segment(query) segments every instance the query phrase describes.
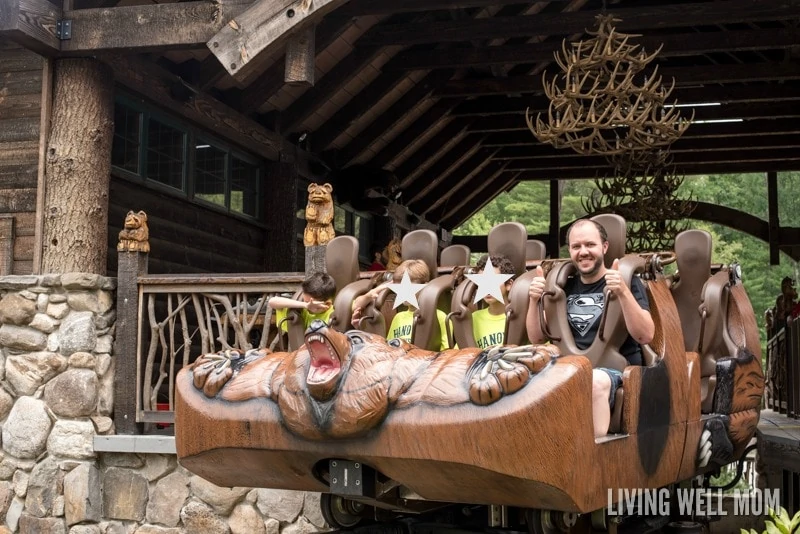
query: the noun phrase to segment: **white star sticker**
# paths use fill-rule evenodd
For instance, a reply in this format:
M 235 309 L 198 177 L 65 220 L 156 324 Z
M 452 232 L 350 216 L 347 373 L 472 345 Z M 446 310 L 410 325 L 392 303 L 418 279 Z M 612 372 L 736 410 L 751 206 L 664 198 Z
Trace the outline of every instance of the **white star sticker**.
M 415 308 L 419 308 L 419 304 L 416 295 L 426 284 L 415 284 L 411 282 L 407 271 L 405 271 L 400 284 L 395 283 L 388 285 L 388 288 L 397 295 L 395 301 L 393 308 L 396 308 L 402 304 L 407 303 Z
M 494 267 L 491 262 L 491 258 L 487 258 L 486 265 L 482 274 L 469 274 L 465 276 L 478 285 L 475 295 L 474 303 L 478 303 L 484 296 L 490 295 L 502 302 L 504 301 L 501 288 L 504 283 L 514 275 L 495 273 Z

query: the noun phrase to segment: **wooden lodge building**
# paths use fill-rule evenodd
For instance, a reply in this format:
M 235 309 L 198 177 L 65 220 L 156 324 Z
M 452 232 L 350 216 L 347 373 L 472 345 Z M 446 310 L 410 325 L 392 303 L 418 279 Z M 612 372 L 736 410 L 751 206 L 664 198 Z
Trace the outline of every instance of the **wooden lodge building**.
M 375 0 L 300 2 L 262 0 L 178 2 L 115 0 L 3 0 L 0 22 L 0 217 L 0 272 L 18 274 L 46 272 L 48 253 L 61 258 L 67 250 L 113 248 L 126 211 L 144 209 L 156 231 L 152 237 L 151 273 L 302 271 L 301 220 L 308 182 L 332 182 L 339 207 L 336 231 L 357 235 L 365 256 L 371 244 L 420 226 L 441 230 L 442 240 L 492 198 L 522 181 L 596 177 L 606 165 L 602 158 L 587 157 L 539 143 L 525 125 L 524 110 L 546 111 L 541 80 L 563 38 L 580 39 L 604 9 L 621 20 L 618 30 L 639 35 L 646 51 L 664 45 L 656 61 L 665 80 L 675 79 L 674 99 L 683 104 L 719 103 L 695 108 L 695 123 L 672 149 L 678 170 L 685 173 L 776 172 L 800 168 L 798 153 L 798 6 L 796 1 L 645 1 L 555 0 L 538 2 Z M 719 209 L 698 209 L 693 216 L 739 227 L 788 252 L 798 241 L 794 230 Z M 55 236 L 84 218 L 91 219 L 90 241 L 77 246 Z M 92 271 L 101 272 L 105 250 L 95 250 Z M 109 255 L 108 273 L 114 273 L 114 258 Z
M 800 228 L 781 227 L 777 209 L 779 173 L 800 169 L 800 0 L 0 0 L 0 349 L 6 362 L 0 404 L 4 452 L 0 471 L 0 532 L 185 532 L 303 532 L 322 527 L 313 495 L 290 496 L 265 490 L 222 492 L 174 466 L 174 445 L 159 432 L 143 436 L 143 423 L 168 432 L 169 420 L 152 415 L 163 402 L 142 396 L 135 356 L 119 351 L 122 323 L 144 319 L 113 308 L 118 270 L 117 237 L 129 210 L 146 212 L 150 229 L 149 273 L 165 275 L 301 272 L 304 268 L 303 215 L 309 183 L 332 183 L 336 202 L 335 230 L 358 238 L 362 263 L 368 265 L 370 247 L 420 227 L 435 230 L 442 246 L 459 241 L 485 251 L 485 237 L 453 238 L 451 232 L 499 194 L 524 181 L 547 181 L 551 187 L 550 233 L 542 238 L 551 252 L 560 244 L 558 180 L 592 178 L 608 172 L 606 159 L 554 148 L 537 140 L 526 125 L 525 111 L 547 112 L 542 73 L 552 77 L 562 41 L 587 39 L 598 14 L 614 14 L 619 32 L 633 33 L 648 52 L 664 44 L 654 63 L 694 123 L 670 150 L 678 174 L 751 173 L 766 174 L 770 208 L 768 221 L 729 208 L 698 203 L 692 217 L 736 227 L 769 243 L 774 263 L 782 251 L 800 260 Z M 800 465 L 795 456 L 782 472 L 796 509 L 800 508 Z M 95 392 L 68 404 L 58 391 Z M 800 440 L 790 436 L 788 450 L 800 455 Z M 88 446 L 77 446 L 65 436 L 78 435 Z M 74 331 L 93 335 L 91 344 Z

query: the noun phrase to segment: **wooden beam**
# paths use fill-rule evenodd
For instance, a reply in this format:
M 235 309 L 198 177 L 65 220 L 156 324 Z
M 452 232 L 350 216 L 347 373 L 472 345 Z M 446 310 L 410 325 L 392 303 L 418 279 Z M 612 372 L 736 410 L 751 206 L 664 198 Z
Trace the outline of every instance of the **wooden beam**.
M 778 119 L 774 120 L 752 120 L 729 123 L 714 123 L 694 124 L 682 135 L 681 140 L 692 139 L 724 137 L 724 138 L 791 135 L 800 133 L 800 122 L 793 119 Z M 484 146 L 536 146 L 541 145 L 529 130 L 525 130 L 501 132 L 489 135 L 484 142 Z
M 315 150 L 321 151 L 328 147 L 331 143 L 357 120 L 391 91 L 406 77 L 406 73 L 401 71 L 381 74 L 337 111 L 327 120 L 323 126 L 311 134 L 311 143 Z
M 551 258 L 555 258 L 559 257 L 560 245 L 560 216 L 561 198 L 562 189 L 560 180 L 554 179 L 549 181 L 549 200 L 550 208 L 549 212 L 550 216 L 548 237 L 547 244 L 547 250 Z
M 324 104 L 330 101 L 331 97 L 352 80 L 355 75 L 376 58 L 380 54 L 382 49 L 374 47 L 356 47 L 321 78 L 320 82 L 310 89 L 306 91 L 283 111 L 280 116 L 281 130 L 287 132 L 296 131 L 307 118 L 311 116 Z
M 670 101 L 676 101 L 681 104 L 702 103 L 719 103 L 723 104 L 738 103 L 790 101 L 800 100 L 800 84 L 788 81 L 780 84 L 757 83 L 737 86 L 724 86 L 690 87 L 676 88 L 670 96 Z M 459 116 L 482 116 L 506 114 L 524 114 L 527 107 L 534 111 L 547 109 L 550 101 L 545 96 L 527 97 L 511 97 L 504 95 L 500 96 L 485 96 L 465 101 L 453 109 L 452 114 Z
M 340 10 L 354 16 L 373 15 L 384 15 L 396 13 L 441 10 L 449 10 L 476 7 L 485 7 L 516 3 L 509 0 L 505 1 L 490 0 L 399 0 L 388 2 L 383 2 L 372 0 L 353 0 Z M 552 2 L 566 2 L 570 0 L 548 0 Z
M 289 36 L 317 23 L 328 13 L 347 2 L 347 0 L 317 0 L 313 3 L 308 0 L 256 0 L 252 6 L 240 15 L 235 17 L 207 42 L 208 46 L 229 74 L 240 80 L 245 79 L 253 68 L 253 60 L 261 54 L 266 57 L 280 49 L 285 43 Z
M 785 161 L 800 161 L 800 153 L 792 148 L 787 149 L 770 149 L 746 151 L 742 149 L 737 149 L 730 151 L 697 152 L 674 153 L 673 162 L 678 167 L 688 164 L 702 163 L 707 164 L 716 163 L 734 165 L 738 163 Z M 605 165 L 608 170 L 612 169 L 603 156 L 567 156 L 559 159 L 539 158 L 533 158 L 512 160 L 506 170 L 564 170 L 583 167 L 601 168 Z
M 384 111 L 371 123 L 366 127 L 349 143 L 337 154 L 337 163 L 343 166 L 349 163 L 356 158 L 373 143 L 380 138 L 398 122 L 403 119 L 408 112 L 418 105 L 439 86 L 448 81 L 455 71 L 443 70 L 437 70 L 430 73 L 402 96 L 397 101 Z
M 723 52 L 760 51 L 764 50 L 781 49 L 800 44 L 800 33 L 794 29 L 783 29 L 697 32 L 663 35 L 646 35 L 636 38 L 634 42 L 650 53 L 663 44 L 663 48 L 657 57 L 677 57 Z M 519 64 L 529 64 L 552 61 L 556 51 L 561 51 L 562 40 L 551 40 L 537 43 L 511 44 L 478 48 L 466 47 L 447 49 L 409 50 L 399 53 L 392 67 L 407 70 L 446 68 L 465 68 L 496 65 Z
M 466 159 L 479 149 L 481 137 L 472 135 L 465 137 L 453 145 L 425 171 L 409 183 L 405 181 L 403 188 L 403 200 L 408 205 L 417 202 L 459 166 Z
M 762 119 L 773 120 L 800 116 L 800 105 L 794 102 L 762 102 L 758 103 L 744 103 L 714 106 L 703 106 L 695 108 L 685 108 L 680 111 L 682 117 L 688 118 L 692 116 L 692 110 L 694 110 L 694 121 L 713 121 L 741 119 L 746 120 L 755 120 Z M 475 119 L 470 127 L 470 131 L 477 132 L 507 131 L 518 130 L 529 130 L 523 115 L 498 115 L 487 117 L 480 117 Z M 538 113 L 547 114 L 546 111 L 532 113 L 534 119 Z
M 61 50 L 68 53 L 114 51 L 122 50 L 142 52 L 201 46 L 223 28 L 231 18 L 240 14 L 248 7 L 250 0 L 223 0 L 218 3 L 205 1 L 140 5 L 109 8 L 79 9 L 65 12 L 64 17 L 72 21 L 72 37 L 61 42 Z
M 778 179 L 776 171 L 770 171 L 766 173 L 768 208 L 768 241 L 769 247 L 770 265 L 779 265 L 780 261 L 779 238 L 779 232 L 780 228 L 779 217 L 778 186 Z
M 491 149 L 480 149 L 464 160 L 445 178 L 436 180 L 438 184 L 429 188 L 427 192 L 423 194 L 418 202 L 412 205 L 414 210 L 425 215 L 433 209 L 441 205 L 459 191 L 459 184 L 468 180 L 488 165 L 491 161 L 494 151 Z
M 512 173 L 502 172 L 492 181 L 495 188 L 496 194 L 482 195 L 475 197 L 462 208 L 441 223 L 445 228 L 452 229 L 460 225 L 471 217 L 489 203 L 499 194 L 510 189 L 510 188 L 517 184 L 516 173 Z M 484 252 L 479 246 L 472 250 Z M 487 246 L 485 239 L 483 246 Z
M 245 87 L 241 93 L 241 113 L 249 114 L 255 111 L 284 85 L 284 71 L 285 65 L 283 61 L 277 61 Z M 317 26 L 316 45 L 317 53 L 321 52 L 339 37 L 351 24 L 351 19 L 340 17 L 335 13 L 327 17 Z M 213 60 L 223 75 L 228 74 L 219 63 L 216 57 L 212 55 L 208 57 Z
M 429 166 L 428 161 L 435 162 L 436 158 L 455 144 L 461 141 L 465 133 L 466 121 L 451 121 L 419 147 L 396 168 L 396 173 L 403 187 L 407 186 L 421 173 Z
M 522 16 L 440 21 L 415 25 L 395 25 L 372 37 L 371 44 L 384 46 L 393 45 L 407 45 L 437 42 L 460 42 L 479 39 L 504 39 L 545 35 L 567 35 L 573 33 L 582 33 L 596 25 L 595 17 L 602 11 L 582 11 L 571 13 L 540 13 Z M 622 32 L 679 27 L 696 26 L 700 20 L 704 25 L 731 24 L 746 22 L 794 20 L 800 17 L 800 0 L 787 0 L 779 2 L 765 2 L 761 0 L 731 0 L 723 2 L 684 3 L 613 9 L 612 14 L 621 20 L 616 24 L 616 29 Z
M 7 38 L 35 52 L 48 56 L 57 54 L 62 44 L 56 34 L 56 24 L 62 17 L 62 10 L 46 0 L 4 0 L 0 9 L 0 38 Z
M 800 79 L 800 63 L 794 62 L 743 64 L 727 65 L 704 65 L 658 69 L 665 83 L 674 78 L 677 86 L 720 83 L 743 83 Z M 518 94 L 543 93 L 542 76 L 515 76 L 504 78 L 463 79 L 449 81 L 437 94 L 443 97 L 458 97 L 500 94 Z
M 13 267 L 14 259 L 13 255 L 15 235 L 14 228 L 15 219 L 13 214 L 2 214 L 0 217 L 0 276 L 4 276 L 13 274 Z
M 465 180 L 458 183 L 457 186 L 458 195 L 449 195 L 444 203 L 431 209 L 428 218 L 433 221 L 442 221 L 449 218 L 451 214 L 455 212 L 461 208 L 476 196 L 480 195 L 486 188 L 493 184 L 494 179 L 503 172 L 506 162 L 498 161 L 491 161 L 476 173 Z
M 800 157 L 784 157 L 776 160 L 727 162 L 711 162 L 681 163 L 676 166 L 678 172 L 685 175 L 744 173 L 755 173 L 772 171 L 800 171 Z M 534 181 L 556 179 L 592 179 L 607 175 L 611 169 L 607 166 L 595 166 L 588 165 L 579 168 L 575 167 L 563 169 L 540 169 L 524 171 L 520 174 L 520 181 Z
M 178 101 L 171 96 L 170 87 L 179 79 L 175 75 L 158 66 L 131 56 L 117 56 L 108 61 L 114 67 L 115 79 L 126 87 L 147 97 L 165 108 L 173 110 L 206 129 L 224 136 L 243 147 L 267 159 L 275 160 L 288 143 L 280 136 L 204 93 L 199 93 L 187 101 Z
M 439 121 L 444 119 L 457 102 L 451 100 L 447 103 L 437 102 L 421 116 L 415 120 L 412 124 L 400 133 L 382 149 L 370 160 L 370 164 L 377 167 L 384 167 L 410 146 L 423 136 L 429 129 Z M 470 122 L 464 119 L 459 119 L 462 129 Z
M 290 37 L 286 45 L 285 60 L 284 80 L 287 84 L 298 85 L 313 86 L 315 77 L 315 59 L 316 55 L 315 42 L 315 27 L 309 27 L 298 32 Z
M 800 148 L 800 134 L 781 136 L 770 136 L 756 135 L 749 137 L 742 137 L 692 138 L 681 138 L 669 147 L 669 152 L 673 154 L 689 152 L 704 152 L 754 150 L 786 148 Z M 510 146 L 502 148 L 496 155 L 494 159 L 507 160 L 520 160 L 569 157 L 580 158 L 584 157 L 570 150 L 558 149 L 546 144 L 536 142 L 528 146 Z

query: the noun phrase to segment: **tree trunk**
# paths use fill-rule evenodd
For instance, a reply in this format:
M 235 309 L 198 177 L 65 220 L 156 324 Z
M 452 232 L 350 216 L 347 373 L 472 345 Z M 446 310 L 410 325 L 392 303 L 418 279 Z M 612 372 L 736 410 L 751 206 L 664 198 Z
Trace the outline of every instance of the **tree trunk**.
M 53 273 L 82 272 L 106 274 L 108 241 L 108 205 L 111 150 L 113 134 L 113 74 L 107 66 L 95 59 L 58 59 L 55 64 L 54 97 L 52 111 L 52 121 L 46 157 L 46 186 L 44 216 L 43 271 Z

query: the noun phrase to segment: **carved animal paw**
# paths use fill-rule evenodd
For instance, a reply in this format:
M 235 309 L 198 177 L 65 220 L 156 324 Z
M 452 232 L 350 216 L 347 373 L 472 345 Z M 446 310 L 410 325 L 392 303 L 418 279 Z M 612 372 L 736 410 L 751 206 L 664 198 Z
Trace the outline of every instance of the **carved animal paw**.
M 225 350 L 214 354 L 202 355 L 193 365 L 193 382 L 195 387 L 202 390 L 207 397 L 215 397 L 225 384 L 226 384 L 233 374 L 233 362 L 243 360 L 244 356 L 239 351 L 233 350 Z
M 559 352 L 555 348 L 555 353 L 545 345 L 526 345 L 510 347 L 498 346 L 483 351 L 478 357 L 472 367 L 469 385 L 470 400 L 475 404 L 487 405 L 499 400 L 502 396 L 512 394 L 520 390 L 527 382 L 532 375 L 538 373 Z
M 712 462 L 718 465 L 725 465 L 733 460 L 733 446 L 728 436 L 726 420 L 728 418 L 721 417 L 707 420 L 699 442 L 697 459 L 698 467 L 702 468 L 708 465 Z

